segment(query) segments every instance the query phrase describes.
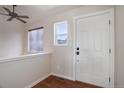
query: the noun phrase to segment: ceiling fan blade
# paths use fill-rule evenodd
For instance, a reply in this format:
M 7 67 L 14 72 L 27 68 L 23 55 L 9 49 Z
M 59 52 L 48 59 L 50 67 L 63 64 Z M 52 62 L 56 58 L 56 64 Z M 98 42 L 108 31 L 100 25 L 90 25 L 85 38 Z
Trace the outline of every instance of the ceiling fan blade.
M 11 12 L 8 8 L 4 7 L 2 8 L 9 13 L 10 15 L 11 13 Z
M 11 18 L 7 19 L 7 21 L 11 21 L 14 17 L 9 17 Z
M 0 13 L 0 15 L 2 15 L 11 16 L 9 14 Z
M 17 17 L 16 19 L 24 23 L 28 23 L 27 22 Z
M 17 17 L 24 18 L 30 18 L 27 16 L 22 16 L 18 15 Z

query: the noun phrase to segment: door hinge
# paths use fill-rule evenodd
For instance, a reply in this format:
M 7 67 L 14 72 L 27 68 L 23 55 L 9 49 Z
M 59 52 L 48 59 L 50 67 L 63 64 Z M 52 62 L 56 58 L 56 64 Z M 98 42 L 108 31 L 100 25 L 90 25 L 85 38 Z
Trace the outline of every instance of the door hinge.
M 111 20 L 109 20 L 109 24 L 111 24 Z
M 109 53 L 111 53 L 111 49 L 109 49 Z
M 111 78 L 109 76 L 109 82 L 111 82 Z

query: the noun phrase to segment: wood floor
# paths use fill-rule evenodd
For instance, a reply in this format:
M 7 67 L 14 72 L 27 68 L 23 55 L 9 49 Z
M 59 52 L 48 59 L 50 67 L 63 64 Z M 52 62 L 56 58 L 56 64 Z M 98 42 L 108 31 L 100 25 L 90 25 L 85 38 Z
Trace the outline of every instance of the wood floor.
M 84 83 L 77 81 L 73 81 L 65 79 L 55 76 L 52 75 L 50 76 L 44 80 L 33 87 L 34 88 L 100 88 L 97 86 L 93 85 L 85 83 Z

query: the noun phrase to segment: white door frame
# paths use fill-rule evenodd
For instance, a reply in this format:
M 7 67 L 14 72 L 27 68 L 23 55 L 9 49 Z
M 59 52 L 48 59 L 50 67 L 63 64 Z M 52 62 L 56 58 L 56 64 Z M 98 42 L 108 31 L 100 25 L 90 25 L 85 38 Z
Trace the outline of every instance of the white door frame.
M 113 8 L 111 9 L 110 9 L 103 11 L 98 12 L 85 15 L 79 16 L 73 18 L 74 29 L 73 38 L 74 36 L 73 47 L 73 80 L 76 80 L 76 20 L 82 18 L 90 17 L 91 16 L 100 15 L 105 13 L 109 13 L 110 15 L 110 21 L 111 21 L 109 33 L 111 33 L 109 35 L 110 45 L 109 45 L 111 50 L 111 54 L 108 56 L 110 56 L 109 61 L 110 62 L 109 66 L 110 76 L 111 80 L 109 84 L 109 87 L 114 87 L 114 53 L 115 55 L 114 51 L 115 53 L 114 48 L 114 40 L 115 42 L 114 37 L 114 8 Z

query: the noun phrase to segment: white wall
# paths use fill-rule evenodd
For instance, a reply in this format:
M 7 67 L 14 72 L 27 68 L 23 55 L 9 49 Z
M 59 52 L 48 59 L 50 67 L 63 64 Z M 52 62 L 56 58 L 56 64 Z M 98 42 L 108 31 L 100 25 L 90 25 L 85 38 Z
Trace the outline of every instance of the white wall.
M 24 31 L 25 27 L 24 29 L 24 24 L 20 22 L 15 20 L 15 19 L 10 22 L 6 21 L 6 20 L 9 18 L 1 15 L 0 16 L 0 58 L 4 58 L 17 56 L 22 54 L 23 52 L 23 43 L 24 39 L 23 41 L 24 37 L 23 39 L 24 35 Z
M 116 47 L 115 52 L 116 52 L 115 54 L 116 62 L 115 60 L 116 70 L 116 76 L 117 82 L 116 80 L 117 87 L 123 87 L 124 89 L 124 41 L 123 43 L 124 37 L 124 6 L 116 6 L 116 18 L 115 16 L 116 21 L 115 19 L 116 25 L 115 23 L 116 27 L 115 40 L 116 43 L 115 46 Z
M 49 73 L 50 75 L 50 54 L 42 54 L 38 55 L 25 57 L 23 59 L 23 57 L 18 59 L 17 57 L 16 60 L 14 60 L 10 59 L 8 63 L 8 61 L 6 61 L 5 62 L 1 61 L 0 60 L 0 87 L 7 88 L 17 88 L 30 87 L 33 85 L 31 84 L 39 83 L 35 81 L 39 80 L 37 81 L 44 79 L 44 77 L 48 75 Z M 2 62 L 3 62 L 2 64 L 1 62 Z

